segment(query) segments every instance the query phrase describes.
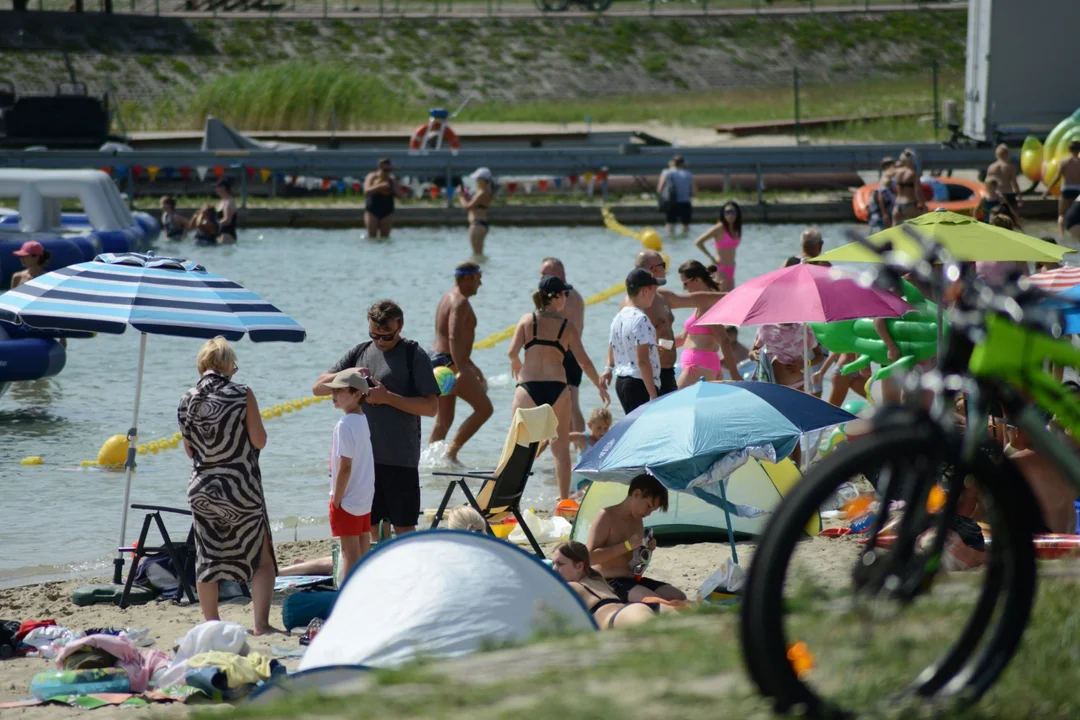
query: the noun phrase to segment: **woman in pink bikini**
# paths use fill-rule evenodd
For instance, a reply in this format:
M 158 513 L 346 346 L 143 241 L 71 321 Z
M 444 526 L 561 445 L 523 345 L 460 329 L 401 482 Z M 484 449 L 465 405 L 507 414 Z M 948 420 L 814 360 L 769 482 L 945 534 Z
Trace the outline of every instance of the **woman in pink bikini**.
M 729 291 L 735 287 L 735 253 L 741 241 L 742 229 L 742 220 L 741 209 L 735 201 L 730 201 L 724 205 L 718 222 L 696 240 L 696 245 L 716 267 L 722 290 Z M 709 239 L 714 239 L 716 257 L 707 249 L 706 244 Z
M 680 389 L 703 379 L 710 381 L 723 379 L 721 369 L 721 352 L 724 363 L 734 379 L 741 379 L 725 326 L 698 326 L 698 319 L 708 308 L 695 308 L 693 314 L 684 322 L 684 331 L 675 337 L 676 344 L 682 347 L 680 362 L 682 370 L 676 385 Z M 707 268 L 696 260 L 691 260 L 678 267 L 684 290 L 689 293 L 715 291 L 720 289 L 711 274 L 712 267 Z

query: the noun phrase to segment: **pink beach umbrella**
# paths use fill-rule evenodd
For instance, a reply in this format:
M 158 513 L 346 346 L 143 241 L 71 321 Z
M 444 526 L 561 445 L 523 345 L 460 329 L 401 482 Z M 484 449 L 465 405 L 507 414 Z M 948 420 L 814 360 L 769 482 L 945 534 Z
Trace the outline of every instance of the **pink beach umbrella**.
M 1030 275 L 1027 279 L 1032 285 L 1043 291 L 1056 294 L 1080 285 L 1080 266 L 1065 266 Z
M 804 263 L 767 273 L 737 286 L 698 319 L 698 325 L 751 325 L 789 323 L 832 322 L 864 318 L 901 316 L 914 309 L 900 298 L 887 291 L 862 285 L 851 275 L 834 268 Z M 810 392 L 809 368 L 804 362 L 804 390 Z M 808 348 L 809 329 L 804 327 L 804 358 Z

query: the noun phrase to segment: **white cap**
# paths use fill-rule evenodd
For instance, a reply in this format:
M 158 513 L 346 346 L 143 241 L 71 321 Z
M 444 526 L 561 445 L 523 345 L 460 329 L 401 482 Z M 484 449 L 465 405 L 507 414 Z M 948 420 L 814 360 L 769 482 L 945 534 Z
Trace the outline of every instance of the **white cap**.
M 492 181 L 492 174 L 489 168 L 484 167 L 480 167 L 473 172 L 470 177 L 474 179 L 483 179 L 488 181 Z

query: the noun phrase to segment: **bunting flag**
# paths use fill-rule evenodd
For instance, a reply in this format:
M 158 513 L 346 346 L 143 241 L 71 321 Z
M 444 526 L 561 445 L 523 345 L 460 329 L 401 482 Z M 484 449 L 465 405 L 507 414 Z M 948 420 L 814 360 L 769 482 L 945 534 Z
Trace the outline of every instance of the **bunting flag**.
M 353 182 L 352 185 L 352 191 L 355 193 L 359 193 L 361 189 L 361 184 L 358 182 Z
M 556 188 L 560 188 L 562 184 L 562 178 L 560 177 L 556 177 L 553 179 L 553 183 L 555 187 Z
M 609 176 L 608 170 L 602 168 L 597 174 L 597 180 L 602 182 L 607 180 Z
M 161 170 L 165 180 L 172 180 L 175 175 L 175 169 L 168 166 L 164 166 Z
M 248 166 L 243 166 L 248 179 L 254 179 L 256 172 L 255 168 Z
M 454 186 L 448 185 L 446 188 L 446 193 L 448 201 L 452 201 L 454 196 L 455 190 Z
M 571 189 L 576 185 L 578 180 L 578 176 L 571 173 L 568 177 L 569 186 Z
M 514 195 L 517 189 L 518 185 L 515 181 L 506 183 L 506 188 L 509 195 Z
M 181 167 L 180 170 L 181 178 L 183 182 L 188 182 L 190 177 L 191 169 L 190 167 Z
M 111 176 L 112 174 L 113 168 L 111 167 L 104 167 L 99 169 L 106 174 Z
M 146 169 L 147 174 L 151 182 L 156 181 L 157 176 L 160 170 L 160 168 L 156 166 L 148 166 Z
M 524 194 L 531 194 L 534 188 L 534 184 L 530 181 L 525 181 L 522 183 Z
M 538 182 L 538 187 L 541 192 L 546 192 L 548 184 L 548 180 L 544 179 L 540 179 Z
M 585 184 L 589 184 L 592 182 L 594 175 L 591 171 L 587 171 L 582 175 Z
M 291 185 L 295 185 L 296 180 L 296 176 L 292 175 L 287 175 L 286 177 L 285 175 L 285 180 L 286 184 Z
M 213 169 L 214 173 L 219 180 L 222 179 L 225 173 L 225 167 L 220 165 L 218 166 L 214 166 Z
M 430 197 L 435 200 L 439 194 L 439 187 L 436 185 L 431 185 L 429 189 Z
M 138 178 L 142 172 L 143 168 L 140 166 L 131 166 L 132 179 L 138 179 Z
M 269 169 L 264 168 L 259 171 L 261 179 L 263 183 L 267 183 L 272 173 Z
M 345 183 L 339 179 L 336 184 L 336 188 L 339 194 L 343 194 L 345 191 Z
M 206 166 L 196 166 L 195 169 L 199 180 L 202 181 L 206 178 L 209 168 Z
M 125 179 L 128 171 L 126 167 L 120 166 L 115 168 L 116 179 L 121 181 Z
M 331 182 L 329 179 L 324 178 L 321 182 L 321 189 L 324 191 L 328 190 Z
M 277 172 L 279 173 L 274 173 L 274 176 L 278 183 L 285 183 L 286 181 L 286 177 L 283 173 Z

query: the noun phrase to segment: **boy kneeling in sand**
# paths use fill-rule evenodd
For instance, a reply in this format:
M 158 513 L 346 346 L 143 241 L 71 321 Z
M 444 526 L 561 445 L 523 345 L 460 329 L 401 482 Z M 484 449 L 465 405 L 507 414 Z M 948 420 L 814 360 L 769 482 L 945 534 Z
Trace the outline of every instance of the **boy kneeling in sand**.
M 668 490 L 655 478 L 647 474 L 640 474 L 631 481 L 626 499 L 619 504 L 602 509 L 597 515 L 590 529 L 587 545 L 593 568 L 602 574 L 615 594 L 625 603 L 641 602 L 650 596 L 672 601 L 685 601 L 686 597 L 684 593 L 670 584 L 638 575 L 643 571 L 640 549 L 647 548 L 650 553 L 657 546 L 654 539 L 645 540 L 643 519 L 659 508 L 666 512 L 668 508 Z
M 333 405 L 345 414 L 334 427 L 330 457 L 331 486 L 329 516 L 332 536 L 340 540 L 343 567 L 342 577 L 346 576 L 359 559 L 370 549 L 371 510 L 374 493 L 374 464 L 369 424 L 361 409 L 361 404 L 369 389 L 367 381 L 357 368 L 349 368 L 338 373 L 325 386 L 331 389 Z

